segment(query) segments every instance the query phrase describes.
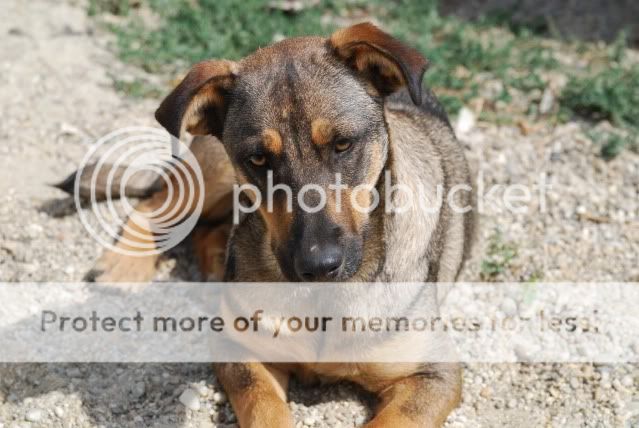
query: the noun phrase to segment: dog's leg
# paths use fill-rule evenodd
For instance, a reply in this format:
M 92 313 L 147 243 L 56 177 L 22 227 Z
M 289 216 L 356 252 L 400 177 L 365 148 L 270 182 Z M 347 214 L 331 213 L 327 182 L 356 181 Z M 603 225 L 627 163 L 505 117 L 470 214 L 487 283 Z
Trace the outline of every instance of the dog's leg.
M 450 412 L 457 406 L 461 398 L 461 370 L 457 365 L 447 364 L 438 364 L 437 366 L 424 372 L 401 379 L 383 390 L 379 393 L 380 403 L 375 416 L 364 428 L 391 428 L 395 427 L 412 428 L 421 428 L 440 427 L 445 421 Z
M 87 277 L 98 282 L 146 282 L 152 279 L 156 269 L 156 264 L 160 254 L 154 253 L 144 254 L 142 249 L 155 249 L 155 239 L 152 230 L 152 225 L 149 219 L 140 214 L 134 214 L 127 221 L 121 236 L 115 244 L 115 249 L 106 250 L 96 263 L 94 267 Z M 160 191 L 150 198 L 139 203 L 135 209 L 136 213 L 149 213 L 160 208 L 166 199 L 166 191 Z
M 289 374 L 273 366 L 259 363 L 224 363 L 214 365 L 218 379 L 226 391 L 236 415 L 241 428 L 294 428 L 294 422 L 286 401 Z
M 199 226 L 195 231 L 193 235 L 193 241 L 196 256 L 201 273 L 205 281 L 223 281 L 225 268 L 224 269 L 227 242 L 229 237 L 231 226 L 230 224 L 223 224 L 216 227 Z
M 197 205 L 195 201 L 203 197 L 201 217 L 213 221 L 218 221 L 228 216 L 232 211 L 232 189 L 235 181 L 233 169 L 222 145 L 207 137 L 198 137 L 192 141 L 191 150 L 203 175 L 204 189 L 198 187 L 180 186 L 180 183 L 198 183 L 194 176 L 186 178 L 180 169 L 177 174 L 170 177 L 172 189 L 183 189 L 181 193 L 171 192 L 165 187 L 137 205 L 135 211 L 139 213 L 156 213 L 158 217 L 171 213 L 182 218 L 192 214 Z M 153 249 L 155 244 L 153 229 L 153 217 L 147 218 L 140 214 L 128 219 L 121 236 L 116 243 L 115 248 L 104 253 L 88 277 L 99 282 L 149 282 L 155 273 L 159 254 L 149 254 L 148 249 Z M 186 174 L 195 174 L 192 169 L 186 165 Z M 170 219 L 163 219 L 164 223 Z

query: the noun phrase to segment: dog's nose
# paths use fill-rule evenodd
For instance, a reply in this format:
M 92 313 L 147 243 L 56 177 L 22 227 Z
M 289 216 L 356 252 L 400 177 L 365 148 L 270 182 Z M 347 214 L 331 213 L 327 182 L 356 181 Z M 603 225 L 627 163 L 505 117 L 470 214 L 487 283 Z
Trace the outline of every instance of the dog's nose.
M 339 275 L 343 262 L 343 252 L 340 246 L 335 244 L 327 244 L 323 245 L 315 244 L 304 250 L 299 251 L 295 258 L 295 269 L 298 277 L 304 281 L 324 281 L 333 280 Z

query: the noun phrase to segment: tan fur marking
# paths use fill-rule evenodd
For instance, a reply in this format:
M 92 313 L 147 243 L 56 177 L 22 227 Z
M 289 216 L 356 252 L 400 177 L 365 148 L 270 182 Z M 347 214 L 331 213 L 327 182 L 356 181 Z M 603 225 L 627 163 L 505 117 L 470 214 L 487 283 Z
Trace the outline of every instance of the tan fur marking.
M 320 118 L 313 121 L 311 125 L 312 131 L 311 135 L 313 143 L 319 146 L 330 144 L 332 142 L 335 132 L 333 127 L 326 119 Z
M 203 227 L 197 228 L 193 236 L 193 240 L 195 251 L 199 266 L 205 280 L 210 281 L 221 281 L 224 276 L 224 267 L 227 241 L 230 233 L 231 224 L 225 224 L 214 228 Z
M 382 92 L 387 94 L 396 91 L 400 87 L 406 85 L 414 103 L 421 104 L 421 80 L 428 63 L 417 50 L 406 45 L 369 23 L 361 23 L 335 32 L 329 39 L 329 43 L 333 46 L 338 56 L 339 56 L 361 73 Z M 377 73 L 377 79 L 371 79 L 370 73 Z
M 289 212 L 285 203 L 279 203 L 276 201 L 273 206 L 273 209 L 269 212 L 266 202 L 259 207 L 259 210 L 265 223 L 268 233 L 271 235 L 275 242 L 279 244 L 287 241 L 288 235 L 292 221 L 292 212 Z
M 369 217 L 367 211 L 373 200 L 371 193 L 365 190 L 358 190 L 354 197 L 351 189 L 343 189 L 341 193 L 341 200 L 339 209 L 336 200 L 337 196 L 334 192 L 327 199 L 326 209 L 328 215 L 336 224 L 340 225 L 346 230 L 356 234 L 361 232 Z M 356 206 L 354 206 L 352 198 L 354 198 Z
M 165 98 L 156 112 L 156 118 L 173 136 L 178 136 L 185 130 L 195 135 L 219 134 L 221 130 L 220 124 L 212 126 L 212 122 L 219 122 L 220 118 L 205 114 L 206 110 L 211 109 L 219 111 L 225 102 L 219 90 L 229 88 L 234 82 L 240 67 L 236 62 L 222 60 L 202 61 L 193 66 L 181 83 Z
M 280 155 L 283 150 L 283 145 L 280 133 L 276 129 L 269 128 L 264 130 L 262 134 L 263 143 L 266 150 L 275 155 Z

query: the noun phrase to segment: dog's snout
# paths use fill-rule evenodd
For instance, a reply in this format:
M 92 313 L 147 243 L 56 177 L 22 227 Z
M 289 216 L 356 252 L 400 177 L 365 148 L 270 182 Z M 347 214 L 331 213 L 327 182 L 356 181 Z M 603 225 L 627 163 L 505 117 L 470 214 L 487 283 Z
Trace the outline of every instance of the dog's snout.
M 343 250 L 338 244 L 314 244 L 298 252 L 295 257 L 295 269 L 299 278 L 304 281 L 328 281 L 337 278 L 341 270 L 343 263 Z

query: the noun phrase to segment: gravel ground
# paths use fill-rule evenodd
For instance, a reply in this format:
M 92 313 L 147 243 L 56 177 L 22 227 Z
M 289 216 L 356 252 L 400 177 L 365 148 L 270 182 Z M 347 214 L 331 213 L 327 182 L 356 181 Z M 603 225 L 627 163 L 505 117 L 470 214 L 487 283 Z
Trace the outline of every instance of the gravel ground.
M 75 168 L 92 140 L 124 125 L 154 125 L 152 114 L 157 101 L 129 101 L 113 90 L 109 73 L 124 76 L 134 72 L 113 58 L 106 48 L 109 38 L 88 19 L 81 4 L 40 0 L 3 0 L 0 10 L 5 17 L 0 23 L 0 88 L 3 95 L 0 105 L 0 281 L 79 281 L 90 268 L 101 249 L 85 232 L 68 198 L 48 186 Z M 516 257 L 499 279 L 517 281 L 538 278 L 548 281 L 639 281 L 639 156 L 627 150 L 611 163 L 597 157 L 597 147 L 574 121 L 560 126 L 500 126 L 480 122 L 460 135 L 472 164 L 484 173 L 484 184 L 537 183 L 542 172 L 552 186 L 546 213 L 536 209 L 524 215 L 489 210 L 481 216 L 480 234 L 474 255 L 460 279 L 478 282 L 481 262 L 487 252 L 490 239 L 498 228 L 502 240 L 517 247 Z M 83 364 L 34 364 L 30 365 L 0 365 L 0 428 L 27 427 L 209 427 L 234 426 L 235 418 L 208 365 L 195 364 L 113 365 Z M 448 426 L 639 426 L 639 368 L 635 365 L 551 364 L 470 364 L 465 369 L 463 404 L 449 417 Z M 300 427 L 354 427 L 368 419 L 372 398 L 351 385 L 336 385 L 310 389 L 293 384 L 290 404 Z M 159 278 L 194 279 L 193 268 L 176 263 L 175 256 L 186 251 L 183 246 L 163 263 Z

